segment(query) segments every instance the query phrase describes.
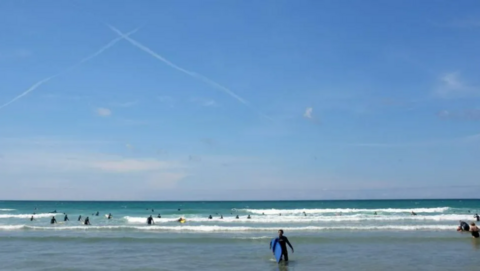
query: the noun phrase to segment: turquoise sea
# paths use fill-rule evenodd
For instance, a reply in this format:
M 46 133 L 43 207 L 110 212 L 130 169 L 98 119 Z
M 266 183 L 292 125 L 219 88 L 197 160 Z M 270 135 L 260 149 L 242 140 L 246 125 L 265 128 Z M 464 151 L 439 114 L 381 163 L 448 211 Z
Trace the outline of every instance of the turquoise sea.
M 0 201 L 0 270 L 460 270 L 480 270 L 480 240 L 472 239 L 469 233 L 457 233 L 456 228 L 460 220 L 474 222 L 473 214 L 480 211 L 480 200 L 354 200 L 348 201 L 276 201 L 214 202 L 150 202 Z M 277 229 L 283 229 L 295 248 L 295 253 L 290 253 L 290 263 L 277 265 L 269 248 L 269 240 L 277 235 Z M 81 216 L 90 218 L 91 226 L 86 226 L 77 220 Z M 155 225 L 146 225 L 147 218 L 150 214 L 154 217 Z M 58 224 L 50 225 L 51 216 L 56 216 Z M 182 225 L 176 220 L 182 216 L 188 221 Z M 68 215 L 70 221 L 64 222 L 64 213 Z M 112 220 L 105 217 L 107 213 L 112 213 Z

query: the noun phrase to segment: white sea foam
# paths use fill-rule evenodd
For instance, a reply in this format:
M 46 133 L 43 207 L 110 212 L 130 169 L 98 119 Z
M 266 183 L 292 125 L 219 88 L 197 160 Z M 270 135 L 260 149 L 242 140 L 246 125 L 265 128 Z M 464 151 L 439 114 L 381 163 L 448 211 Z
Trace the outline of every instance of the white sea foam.
M 13 211 L 16 209 L 0 209 L 0 211 Z
M 31 218 L 32 216 L 35 218 L 39 218 L 50 217 L 60 215 L 64 215 L 60 213 L 41 213 L 39 214 L 34 214 L 36 215 L 30 214 L 0 214 L 0 219 L 9 218 Z
M 185 217 L 188 222 L 217 224 L 220 223 L 260 223 L 264 224 L 275 223 L 285 224 L 296 223 L 311 223 L 334 222 L 371 222 L 408 221 L 448 221 L 471 220 L 474 218 L 470 215 L 445 214 L 435 215 L 421 215 L 413 216 L 409 214 L 399 215 L 376 215 L 354 214 L 335 216 L 311 215 L 306 216 L 290 215 L 281 216 L 275 215 L 253 215 L 251 219 L 247 219 L 246 216 L 241 216 L 239 220 L 231 216 L 222 218 L 216 217 L 209 219 L 205 217 Z M 137 217 L 125 216 L 124 218 L 128 223 L 137 224 L 145 224 L 148 218 L 144 217 Z M 153 218 L 156 224 L 176 222 L 179 218 L 164 217 L 162 218 Z
M 197 232 L 250 232 L 265 231 L 274 232 L 279 229 L 276 227 L 238 227 L 210 226 L 205 225 L 195 226 L 179 225 L 181 226 L 56 226 L 40 226 L 18 225 L 0 225 L 0 230 L 19 230 L 23 229 L 36 230 L 130 230 L 157 231 Z M 442 231 L 455 229 L 455 226 L 443 225 L 412 225 L 408 226 L 400 225 L 393 225 L 389 226 L 359 226 L 355 227 L 349 226 L 343 227 L 320 227 L 316 226 L 300 227 L 284 227 L 284 231 L 335 231 L 339 230 L 344 231 L 413 231 L 419 230 L 432 231 Z
M 277 214 L 275 215 L 284 214 L 303 214 L 304 212 L 308 214 L 333 213 L 375 213 L 373 212 L 382 213 L 409 213 L 412 211 L 416 213 L 441 213 L 446 211 L 450 209 L 449 207 L 439 207 L 437 208 L 424 208 L 402 209 L 389 208 L 383 209 L 353 209 L 349 208 L 343 209 L 344 208 L 326 209 L 240 209 L 236 210 L 254 214 Z

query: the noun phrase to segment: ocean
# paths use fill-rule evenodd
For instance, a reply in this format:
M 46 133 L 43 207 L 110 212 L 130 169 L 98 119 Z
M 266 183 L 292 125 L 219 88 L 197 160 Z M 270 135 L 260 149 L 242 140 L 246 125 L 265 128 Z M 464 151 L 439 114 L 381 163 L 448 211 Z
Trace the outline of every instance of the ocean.
M 473 239 L 469 233 L 457 233 L 456 228 L 461 220 L 472 223 L 474 214 L 480 211 L 480 200 L 353 200 L 349 201 L 266 201 L 222 202 L 91 202 L 69 201 L 0 201 L 0 270 L 251 270 L 452 270 L 480 270 L 480 240 Z M 279 229 L 283 229 L 296 251 L 289 253 L 290 262 L 277 264 L 269 248 L 269 241 L 276 236 Z M 92 225 L 86 226 L 77 220 L 80 214 L 84 220 L 88 216 Z M 154 218 L 155 225 L 147 225 L 147 218 L 151 214 Z M 56 216 L 58 224 L 50 225 L 51 216 Z M 176 222 L 181 217 L 185 217 L 187 223 Z M 64 213 L 68 215 L 70 221 L 64 222 Z M 109 212 L 113 218 L 106 219 Z

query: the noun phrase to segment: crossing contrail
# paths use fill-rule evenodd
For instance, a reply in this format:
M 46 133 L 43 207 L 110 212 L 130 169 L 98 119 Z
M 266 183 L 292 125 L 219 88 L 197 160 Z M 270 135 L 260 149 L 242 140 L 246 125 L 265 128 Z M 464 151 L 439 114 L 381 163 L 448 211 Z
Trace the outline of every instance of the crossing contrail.
M 232 97 L 241 103 L 249 107 L 264 117 L 274 121 L 272 118 L 266 115 L 260 111 L 252 107 L 250 103 L 246 100 L 235 93 L 226 87 L 200 74 L 190 71 L 179 66 L 173 63 L 162 56 L 158 54 L 149 48 L 136 41 L 124 34 L 119 30 L 111 25 L 107 25 L 110 29 L 116 33 L 124 39 L 143 51 L 149 54 L 156 59 L 161 61 L 171 67 L 192 77 L 200 80 L 218 89 Z
M 32 85 L 32 86 L 22 93 L 6 103 L 0 106 L 0 110 L 12 104 L 23 97 L 27 95 L 45 83 L 56 77 L 57 77 L 69 72 L 84 63 L 98 56 L 124 38 L 129 36 L 133 34 L 139 30 L 139 28 L 134 30 L 114 39 L 94 53 L 84 58 L 80 61 L 74 65 L 69 67 L 61 72 L 41 80 Z

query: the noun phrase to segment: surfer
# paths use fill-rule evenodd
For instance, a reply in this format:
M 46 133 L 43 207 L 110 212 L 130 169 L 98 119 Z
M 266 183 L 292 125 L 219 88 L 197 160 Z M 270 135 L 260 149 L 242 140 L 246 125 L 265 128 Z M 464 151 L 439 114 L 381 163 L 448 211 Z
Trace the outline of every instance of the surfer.
M 236 219 L 239 219 L 239 216 L 237 214 Z
M 82 216 L 81 215 L 78 217 L 78 221 L 81 221 Z
M 55 210 L 50 213 L 57 213 L 57 210 Z
M 247 219 L 251 219 L 251 217 L 252 216 L 248 215 Z
M 180 207 L 178 210 L 179 211 L 181 211 Z
M 374 212 L 374 215 L 377 215 L 377 212 Z
M 150 225 L 155 224 L 152 216 L 150 215 L 147 219 L 147 224 Z
M 182 217 L 178 219 L 177 222 L 184 223 L 186 222 L 186 219 Z
M 465 222 L 463 221 L 459 221 L 460 223 L 459 227 L 458 225 L 457 231 L 469 231 L 470 229 L 469 225 Z
M 222 216 L 221 214 L 220 219 L 223 219 L 223 215 Z
M 69 221 L 68 215 L 66 213 L 64 219 L 65 223 L 67 221 Z
M 208 219 L 212 219 L 212 215 L 209 215 Z
M 110 213 L 109 212 L 107 219 L 111 219 L 112 218 L 112 214 Z
M 278 237 L 277 241 L 278 241 L 282 249 L 282 257 L 284 261 L 288 261 L 288 251 L 286 245 L 288 244 L 292 251 L 292 253 L 294 253 L 294 249 L 293 247 L 286 236 L 282 235 L 284 234 L 284 231 L 280 229 L 278 232 L 279 237 Z M 272 246 L 272 245 L 273 244 L 269 245 Z
M 95 216 L 99 216 L 99 212 L 97 211 Z
M 33 221 L 34 220 L 34 216 L 31 216 L 30 221 Z
M 411 211 L 411 215 L 416 216 L 417 214 L 413 211 Z
M 157 218 L 161 218 L 161 216 L 162 215 L 158 214 Z
M 479 220 L 480 222 L 480 216 L 477 214 L 476 213 L 474 217 L 478 223 Z
M 473 238 L 478 238 L 480 237 L 479 232 L 479 228 L 475 225 L 476 224 L 472 222 L 470 225 L 470 231 Z
M 53 224 L 57 223 L 55 216 L 52 216 L 51 222 L 49 223 Z
M 84 222 L 84 225 L 91 225 L 89 219 L 89 217 L 87 217 Z

